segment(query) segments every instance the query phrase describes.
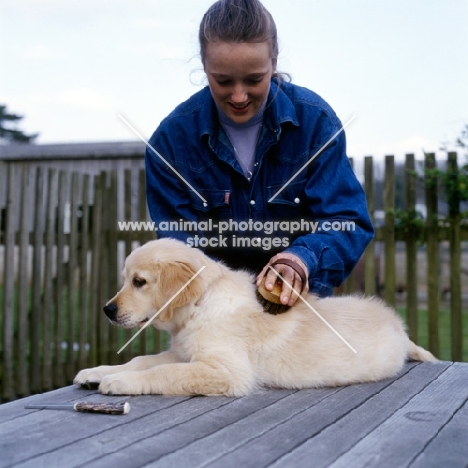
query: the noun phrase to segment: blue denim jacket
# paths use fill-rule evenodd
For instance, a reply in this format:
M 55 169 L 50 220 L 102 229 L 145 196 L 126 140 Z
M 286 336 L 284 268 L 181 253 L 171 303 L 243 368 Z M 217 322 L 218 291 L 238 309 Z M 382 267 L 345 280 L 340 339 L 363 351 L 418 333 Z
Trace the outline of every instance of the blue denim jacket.
M 312 91 L 290 83 L 279 83 L 273 78 L 257 143 L 255 169 L 250 182 L 245 178 L 229 139 L 219 123 L 217 111 L 208 86 L 181 104 L 163 121 L 150 139 L 146 152 L 147 198 L 150 214 L 156 225 L 158 237 L 171 237 L 180 239 L 235 268 L 248 268 L 258 273 L 277 252 L 286 251 L 297 255 L 308 266 L 310 291 L 322 296 L 331 295 L 333 287 L 339 286 L 351 272 L 374 233 L 369 217 L 364 193 L 354 174 L 346 154 L 345 133 L 341 132 L 311 163 L 306 164 L 343 125 L 326 102 Z

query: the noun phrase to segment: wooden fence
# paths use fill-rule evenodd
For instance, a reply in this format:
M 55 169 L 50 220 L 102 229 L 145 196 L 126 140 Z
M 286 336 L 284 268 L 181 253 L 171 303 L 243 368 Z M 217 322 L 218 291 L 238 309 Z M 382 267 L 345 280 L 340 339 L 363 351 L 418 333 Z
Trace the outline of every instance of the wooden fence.
M 0 353 L 0 399 L 5 401 L 69 384 L 79 369 L 104 363 L 115 364 L 126 361 L 136 354 L 158 352 L 164 345 L 165 336 L 150 327 L 142 333 L 120 355 L 116 352 L 135 332 L 111 327 L 101 310 L 103 305 L 120 288 L 120 273 L 125 256 L 137 245 L 155 237 L 152 231 L 119 231 L 118 221 L 147 220 L 144 171 L 104 172 L 97 176 L 46 169 L 17 161 L 0 164 L 3 174 L 5 199 L 0 214 L 0 264 L 3 260 L 3 280 L 0 269 Z M 340 291 L 349 292 L 359 290 L 372 295 L 380 293 L 389 304 L 402 303 L 412 338 L 418 341 L 421 331 L 420 308 L 427 308 L 428 320 L 422 326 L 428 330 L 428 347 L 438 356 L 440 348 L 441 289 L 447 289 L 450 299 L 446 312 L 450 317 L 450 359 L 462 360 L 468 351 L 463 332 L 467 310 L 463 311 L 463 286 L 462 251 L 467 251 L 468 229 L 460 219 L 460 213 L 452 210 L 449 221 L 438 219 L 438 191 L 434 180 L 426 177 L 424 184 L 427 212 L 424 222 L 419 221 L 415 210 L 418 177 L 415 173 L 415 158 L 407 155 L 404 185 L 406 219 L 396 224 L 395 197 L 396 184 L 394 158 L 386 156 L 383 194 L 385 218 L 362 260 Z M 365 159 L 364 183 L 371 214 L 375 211 L 376 188 L 372 157 Z M 439 266 L 441 245 L 449 249 L 449 271 L 444 280 Z M 426 155 L 425 168 L 436 167 L 435 155 Z M 421 282 L 421 254 L 425 259 L 426 278 Z M 406 271 L 402 272 L 396 264 L 402 254 Z M 450 153 L 448 164 L 457 165 L 456 154 Z

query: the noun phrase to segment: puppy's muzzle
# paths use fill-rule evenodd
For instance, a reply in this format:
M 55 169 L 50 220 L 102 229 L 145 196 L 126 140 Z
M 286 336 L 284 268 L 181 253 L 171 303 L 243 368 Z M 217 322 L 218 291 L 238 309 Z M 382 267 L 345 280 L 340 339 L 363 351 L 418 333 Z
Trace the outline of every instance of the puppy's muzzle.
M 103 309 L 106 315 L 111 321 L 115 322 L 117 321 L 117 317 L 118 309 L 117 305 L 112 303 L 109 303 L 103 307 Z

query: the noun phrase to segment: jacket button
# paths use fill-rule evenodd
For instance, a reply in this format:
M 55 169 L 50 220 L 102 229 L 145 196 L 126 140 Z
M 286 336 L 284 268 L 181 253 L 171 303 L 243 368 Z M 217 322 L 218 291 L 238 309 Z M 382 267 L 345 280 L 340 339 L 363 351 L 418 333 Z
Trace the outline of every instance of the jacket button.
M 298 204 L 299 202 L 300 204 L 300 199 L 296 197 L 294 200 L 294 203 Z
M 251 205 L 255 205 L 255 200 L 251 200 L 250 203 Z

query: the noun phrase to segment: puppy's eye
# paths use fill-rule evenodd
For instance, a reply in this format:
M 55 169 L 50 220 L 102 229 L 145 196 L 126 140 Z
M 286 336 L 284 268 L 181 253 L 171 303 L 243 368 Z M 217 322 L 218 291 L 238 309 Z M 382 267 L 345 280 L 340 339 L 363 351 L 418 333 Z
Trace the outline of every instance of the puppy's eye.
M 132 282 L 134 287 L 136 288 L 140 288 L 146 284 L 146 280 L 142 278 L 136 277 L 134 277 Z

